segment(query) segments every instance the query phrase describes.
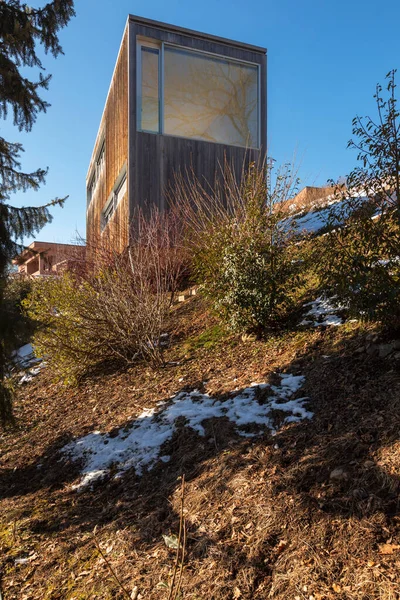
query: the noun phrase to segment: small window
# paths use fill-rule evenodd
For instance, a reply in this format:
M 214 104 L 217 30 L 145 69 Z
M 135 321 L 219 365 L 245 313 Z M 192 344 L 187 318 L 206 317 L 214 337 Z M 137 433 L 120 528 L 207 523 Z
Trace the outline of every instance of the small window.
M 87 206 L 89 206 L 98 182 L 105 166 L 105 138 L 103 138 L 98 150 L 95 161 L 89 181 L 87 189 Z
M 103 140 L 102 144 L 97 157 L 96 162 L 96 166 L 97 180 L 98 180 L 101 174 L 105 164 L 105 140 Z
M 89 206 L 90 203 L 93 196 L 94 191 L 96 183 L 96 180 L 95 173 L 93 173 L 90 179 L 89 184 L 87 190 L 87 205 Z
M 120 173 L 115 183 L 112 191 L 104 207 L 102 212 L 101 225 L 101 231 L 103 231 L 111 219 L 119 203 L 123 198 L 127 191 L 127 168 L 125 164 Z
M 115 210 L 115 199 L 113 194 L 110 200 L 103 211 L 103 216 L 102 220 L 103 228 L 104 230 L 105 227 L 111 219 L 112 216 Z
M 116 204 L 117 204 L 121 201 L 125 194 L 127 190 L 127 178 L 126 169 L 125 171 L 122 178 L 118 184 L 116 188 L 114 193 L 116 198 Z

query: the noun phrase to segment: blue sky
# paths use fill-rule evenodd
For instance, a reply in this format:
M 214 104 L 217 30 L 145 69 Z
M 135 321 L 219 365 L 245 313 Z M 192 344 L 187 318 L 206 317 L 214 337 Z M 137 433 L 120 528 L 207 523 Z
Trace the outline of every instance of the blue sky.
M 46 98 L 53 106 L 39 117 L 31 133 L 22 135 L 9 121 L 0 121 L 0 135 L 11 141 L 22 141 L 24 145 L 23 168 L 27 170 L 49 166 L 47 184 L 39 192 L 14 195 L 12 200 L 15 205 L 39 205 L 56 196 L 70 195 L 64 209 L 53 209 L 54 220 L 39 233 L 38 240 L 70 242 L 79 234 L 85 237 L 85 216 L 86 202 L 85 177 L 127 16 L 130 13 L 262 46 L 268 47 L 268 151 L 279 163 L 289 161 L 296 155 L 303 185 L 322 185 L 330 178 L 337 179 L 355 167 L 356 153 L 345 148 L 351 136 L 351 120 L 356 115 L 375 114 L 373 97 L 376 82 L 383 82 L 387 71 L 400 66 L 400 45 L 398 39 L 398 25 L 400 21 L 400 3 L 396 0 L 386 0 L 384 6 L 372 0 L 252 0 L 204 0 L 195 3 L 178 0 L 136 2 L 132 0 L 76 0 L 77 15 L 59 35 L 66 55 L 55 59 L 45 57 L 45 65 L 53 77 Z M 32 6 L 41 6 L 43 2 L 36 1 Z

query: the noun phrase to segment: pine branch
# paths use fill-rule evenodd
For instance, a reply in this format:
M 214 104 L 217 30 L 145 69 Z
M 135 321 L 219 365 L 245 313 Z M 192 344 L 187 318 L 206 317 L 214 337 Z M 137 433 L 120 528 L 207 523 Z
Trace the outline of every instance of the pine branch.
M 50 105 L 40 95 L 42 91 L 48 88 L 52 75 L 43 75 L 44 67 L 37 53 L 37 47 L 41 46 L 45 53 L 50 53 L 55 57 L 63 53 L 58 37 L 58 33 L 74 15 L 74 0 L 54 0 L 45 4 L 42 8 L 32 9 L 19 0 L 0 0 L 0 118 L 7 118 L 8 114 L 12 113 L 14 125 L 20 130 L 30 131 L 39 113 L 45 112 Z M 12 193 L 18 191 L 37 190 L 45 181 L 47 170 L 41 168 L 28 173 L 21 170 L 20 156 L 23 151 L 22 144 L 10 142 L 0 136 L 0 421 L 5 422 L 11 420 L 11 390 L 6 386 L 5 376 L 7 353 L 4 343 L 6 329 L 10 331 L 3 296 L 8 263 L 21 249 L 21 244 L 24 236 L 32 236 L 53 219 L 48 209 L 57 205 L 62 206 L 66 198 L 57 198 L 40 207 L 27 207 L 17 208 L 8 203 Z M 26 76 L 26 67 L 39 69 L 39 74 L 33 81 Z

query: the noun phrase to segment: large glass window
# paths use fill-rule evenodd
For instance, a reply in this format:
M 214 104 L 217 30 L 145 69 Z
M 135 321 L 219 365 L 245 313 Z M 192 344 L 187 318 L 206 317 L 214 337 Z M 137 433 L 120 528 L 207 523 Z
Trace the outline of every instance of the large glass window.
M 210 141 L 230 145 L 246 147 L 259 147 L 259 89 L 257 65 L 236 61 L 213 55 L 160 44 L 159 48 L 143 43 L 138 46 L 140 50 L 139 103 L 139 130 Z
M 145 131 L 155 132 L 159 132 L 159 104 L 160 100 L 159 85 L 159 50 L 154 48 L 141 46 L 141 98 L 140 105 L 141 111 L 140 128 Z
M 168 134 L 201 139 L 232 145 L 258 147 L 258 76 L 257 67 L 220 58 L 175 48 L 165 47 L 164 98 L 164 131 Z

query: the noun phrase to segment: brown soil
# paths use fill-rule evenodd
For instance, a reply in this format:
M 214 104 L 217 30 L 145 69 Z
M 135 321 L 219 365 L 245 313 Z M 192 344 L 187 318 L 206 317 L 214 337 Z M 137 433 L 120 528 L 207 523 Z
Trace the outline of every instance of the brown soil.
M 18 428 L 1 434 L 0 503 L 0 559 L 1 589 L 4 600 L 141 598 L 146 599 L 308 599 L 400 599 L 400 525 L 399 502 L 400 444 L 400 362 L 365 351 L 370 330 L 355 323 L 336 328 L 288 331 L 261 341 L 245 340 L 226 334 L 208 314 L 199 297 L 177 306 L 167 368 L 155 371 L 142 363 L 124 371 L 109 368 L 87 378 L 77 389 L 54 383 L 49 368 L 20 390 L 16 404 Z M 108 431 L 123 425 L 140 412 L 180 390 L 206 385 L 208 393 L 221 396 L 255 381 L 272 381 L 276 370 L 304 374 L 307 382 L 301 394 L 309 396 L 313 420 L 283 427 L 275 437 L 239 438 L 229 421 L 211 420 L 206 424 L 207 436 L 201 437 L 182 425 L 165 451 L 172 456 L 169 464 L 159 464 L 140 479 L 130 472 L 121 480 L 111 479 L 80 494 L 71 489 L 79 477 L 77 465 L 60 458 L 59 449 L 72 438 L 95 430 Z M 177 550 L 167 548 L 162 535 L 178 534 L 181 508 L 181 476 L 185 475 L 184 508 L 187 535 L 180 594 L 169 594 Z

